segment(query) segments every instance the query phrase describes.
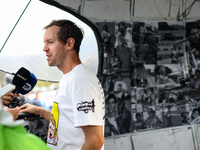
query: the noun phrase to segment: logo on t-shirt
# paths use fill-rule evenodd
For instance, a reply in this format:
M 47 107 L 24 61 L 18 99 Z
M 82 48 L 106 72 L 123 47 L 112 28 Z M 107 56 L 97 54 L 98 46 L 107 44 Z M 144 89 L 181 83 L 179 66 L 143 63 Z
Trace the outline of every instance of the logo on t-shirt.
M 58 103 L 54 102 L 53 105 L 51 113 L 51 119 L 49 125 L 48 133 L 47 142 L 48 144 L 57 145 L 58 139 L 57 133 L 58 121 L 59 116 Z
M 93 112 L 95 112 L 95 108 L 94 110 L 95 106 L 94 98 L 91 102 L 85 101 L 81 103 L 78 103 L 77 106 L 77 110 L 80 111 L 85 111 L 83 112 L 87 113 L 91 110 Z

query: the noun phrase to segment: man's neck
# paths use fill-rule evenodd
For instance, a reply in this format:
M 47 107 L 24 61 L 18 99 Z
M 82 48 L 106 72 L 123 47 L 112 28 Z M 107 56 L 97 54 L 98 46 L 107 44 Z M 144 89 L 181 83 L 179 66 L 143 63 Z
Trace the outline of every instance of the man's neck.
M 68 51 L 66 55 L 66 57 L 64 61 L 61 65 L 62 66 L 57 66 L 59 70 L 63 72 L 63 74 L 65 74 L 69 72 L 74 69 L 77 65 L 81 64 L 81 61 L 79 57 L 74 50 L 70 50 L 72 51 Z

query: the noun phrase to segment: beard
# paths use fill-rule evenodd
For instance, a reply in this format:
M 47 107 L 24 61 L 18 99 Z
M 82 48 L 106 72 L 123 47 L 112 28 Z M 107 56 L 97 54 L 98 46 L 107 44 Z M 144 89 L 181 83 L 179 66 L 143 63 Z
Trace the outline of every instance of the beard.
M 65 54 L 64 50 L 60 50 L 59 53 L 56 53 L 50 57 L 53 57 L 48 61 L 48 65 L 51 66 L 55 66 L 59 67 L 65 64 L 64 63 L 64 62 L 66 58 L 66 52 Z

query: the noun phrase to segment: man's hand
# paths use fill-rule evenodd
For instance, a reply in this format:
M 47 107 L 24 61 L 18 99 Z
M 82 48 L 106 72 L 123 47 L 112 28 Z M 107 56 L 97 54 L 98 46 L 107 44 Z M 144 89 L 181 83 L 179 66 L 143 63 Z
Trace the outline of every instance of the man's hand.
M 28 103 L 25 104 L 20 107 L 21 109 L 20 113 L 29 113 L 37 115 L 40 115 L 41 113 L 41 107 L 35 106 L 36 105 L 26 104 Z
M 19 97 L 19 94 L 9 93 L 7 94 L 2 97 L 1 97 L 3 105 L 7 105 L 6 106 L 10 103 L 10 100 L 11 102 L 14 97 Z
M 9 108 L 5 106 L 4 105 L 4 110 L 5 110 L 12 114 L 14 120 L 16 120 L 18 118 L 18 114 L 20 110 L 20 107 L 10 108 Z
M 19 108 L 21 108 L 20 113 L 29 113 L 37 115 L 39 115 L 44 118 L 48 120 L 49 122 L 51 118 L 51 112 L 47 110 L 44 109 L 44 108 L 37 106 L 29 104 L 28 105 L 27 103 L 23 105 Z

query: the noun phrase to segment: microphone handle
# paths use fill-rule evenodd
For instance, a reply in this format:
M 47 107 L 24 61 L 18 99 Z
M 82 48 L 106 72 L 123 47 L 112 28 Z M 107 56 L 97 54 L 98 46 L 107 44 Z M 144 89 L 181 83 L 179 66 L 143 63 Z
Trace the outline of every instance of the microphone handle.
M 8 105 L 9 108 L 14 108 L 19 104 L 20 100 L 19 98 L 15 97 L 10 101 L 10 103 Z
M 9 108 L 14 108 L 19 104 L 20 100 L 18 97 L 14 97 L 10 102 L 8 105 Z M 15 87 L 15 89 L 11 92 L 14 94 L 18 94 L 17 91 L 17 87 Z
M 17 94 L 18 94 L 17 89 L 17 87 L 15 87 L 15 88 L 12 92 L 12 93 Z

